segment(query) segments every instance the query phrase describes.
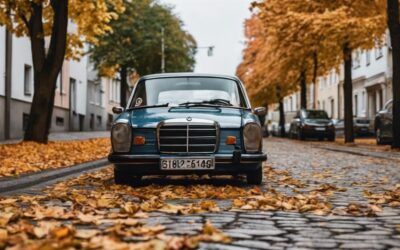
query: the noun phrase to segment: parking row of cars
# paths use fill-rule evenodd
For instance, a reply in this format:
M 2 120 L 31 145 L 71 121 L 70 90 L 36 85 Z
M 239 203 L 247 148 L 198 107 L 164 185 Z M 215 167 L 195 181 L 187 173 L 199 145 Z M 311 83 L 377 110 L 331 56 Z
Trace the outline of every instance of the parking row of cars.
M 296 112 L 287 112 L 285 115 L 285 134 L 290 138 L 304 140 L 308 138 L 315 138 L 322 140 L 326 139 L 333 142 L 337 136 L 342 136 L 344 133 L 344 120 L 335 119 L 331 119 L 325 111 L 321 110 L 313 110 L 303 109 Z M 376 116 L 374 121 L 368 118 L 360 117 L 354 118 L 353 123 L 353 129 L 355 137 L 374 136 L 375 134 L 377 144 L 387 144 L 392 142 L 392 122 L 393 102 L 391 99 Z M 281 129 L 278 120 L 273 118 L 267 121 L 264 131 L 264 136 L 272 135 L 275 136 L 281 136 Z

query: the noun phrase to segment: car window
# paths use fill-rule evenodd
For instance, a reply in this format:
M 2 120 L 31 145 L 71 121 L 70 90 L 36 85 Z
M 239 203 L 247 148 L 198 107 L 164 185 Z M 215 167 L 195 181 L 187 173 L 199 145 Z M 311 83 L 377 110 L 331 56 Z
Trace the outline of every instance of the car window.
M 393 109 L 393 103 L 391 102 L 387 104 L 387 106 L 386 110 L 389 112 L 394 112 L 392 111 Z
M 329 119 L 329 118 L 326 112 L 322 110 L 304 110 L 301 112 L 303 117 L 306 119 Z
M 198 102 L 209 101 L 215 99 L 223 99 L 229 101 L 234 107 L 244 107 L 243 95 L 241 93 L 237 82 L 229 79 L 217 78 L 193 77 L 181 77 L 177 78 L 168 78 L 152 79 L 140 82 L 136 88 L 134 96 L 129 107 L 148 106 L 165 104 L 176 105 L 188 102 Z

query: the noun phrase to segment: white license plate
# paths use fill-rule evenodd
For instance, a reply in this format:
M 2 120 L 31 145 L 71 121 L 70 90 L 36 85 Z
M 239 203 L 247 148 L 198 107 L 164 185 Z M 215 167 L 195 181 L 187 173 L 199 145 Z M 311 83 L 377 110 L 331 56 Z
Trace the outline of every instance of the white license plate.
M 215 159 L 213 158 L 161 158 L 160 161 L 161 170 L 210 170 L 215 169 Z
M 314 129 L 317 131 L 325 131 L 325 128 L 321 127 L 318 127 Z

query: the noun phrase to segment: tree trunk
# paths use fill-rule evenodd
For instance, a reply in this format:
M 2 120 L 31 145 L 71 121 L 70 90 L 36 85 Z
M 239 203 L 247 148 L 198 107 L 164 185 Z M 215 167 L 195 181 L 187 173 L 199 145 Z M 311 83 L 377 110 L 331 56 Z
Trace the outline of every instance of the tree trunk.
M 43 8 L 42 3 L 37 3 L 31 2 L 32 9 L 32 13 L 28 20 L 25 16 L 21 16 L 25 23 L 28 29 L 31 42 L 32 57 L 34 72 L 34 94 L 29 119 L 24 137 L 24 141 L 33 141 L 41 143 L 47 143 L 54 104 L 54 98 L 57 78 L 63 64 L 66 48 L 66 41 L 68 21 L 68 0 L 51 0 L 50 4 L 53 10 L 54 14 L 53 26 L 47 55 L 46 56 L 45 41 L 43 35 Z
M 120 98 L 121 96 L 120 103 L 121 107 L 126 108 L 127 104 L 127 92 L 128 88 L 127 77 L 127 67 L 125 66 L 121 66 L 120 73 L 121 82 L 120 93 Z
M 393 124 L 392 129 L 393 137 L 393 141 L 392 148 L 400 148 L 400 34 L 399 11 L 399 4 L 398 0 L 387 0 L 388 25 L 390 32 L 391 41 L 392 49 L 393 71 L 392 83 L 393 99 Z
M 283 100 L 281 97 L 279 100 L 279 123 L 280 135 L 281 137 L 285 137 L 286 136 L 285 125 L 285 118 L 284 107 Z
M 306 109 L 307 107 L 307 93 L 306 76 L 306 72 L 304 69 L 301 73 L 300 80 L 300 87 L 301 109 Z
M 353 99 L 352 76 L 352 50 L 347 43 L 343 46 L 344 68 L 344 109 L 345 139 L 345 143 L 350 143 L 354 142 L 353 123 Z
M 312 81 L 314 86 L 313 95 L 313 109 L 317 109 L 317 84 L 318 66 L 318 55 L 315 51 L 313 54 L 313 67 L 314 65 L 313 73 L 313 77 Z

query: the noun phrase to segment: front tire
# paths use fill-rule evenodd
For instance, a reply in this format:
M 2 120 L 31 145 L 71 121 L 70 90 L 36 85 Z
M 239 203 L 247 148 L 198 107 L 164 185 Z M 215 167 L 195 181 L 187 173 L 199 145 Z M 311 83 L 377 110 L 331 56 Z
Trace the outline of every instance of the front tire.
M 130 172 L 119 169 L 116 167 L 114 167 L 114 180 L 115 184 L 120 185 L 137 185 L 139 184 L 141 180 L 141 176 L 132 175 Z
M 328 141 L 333 142 L 335 141 L 336 137 L 335 135 L 332 135 L 328 137 Z
M 247 183 L 250 185 L 260 185 L 262 184 L 263 176 L 263 169 L 264 168 L 260 167 L 256 170 L 251 172 L 246 173 Z

